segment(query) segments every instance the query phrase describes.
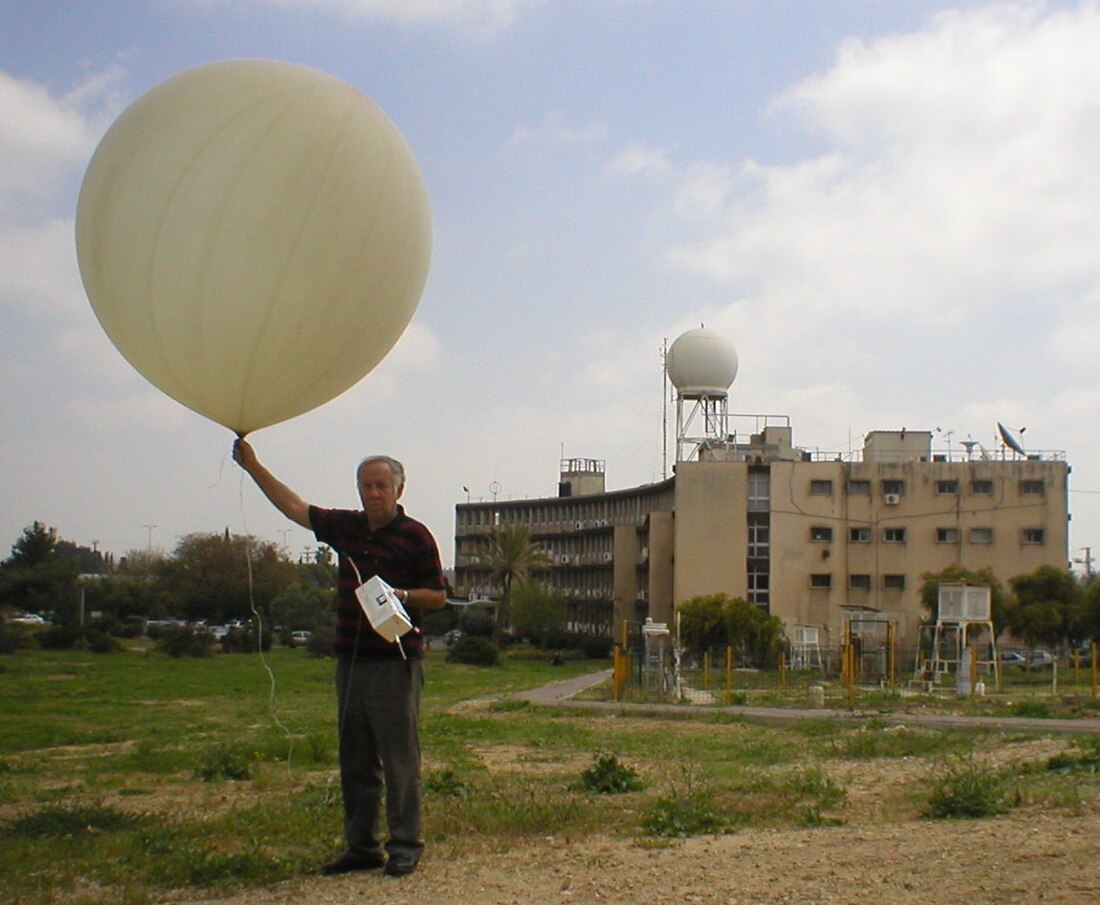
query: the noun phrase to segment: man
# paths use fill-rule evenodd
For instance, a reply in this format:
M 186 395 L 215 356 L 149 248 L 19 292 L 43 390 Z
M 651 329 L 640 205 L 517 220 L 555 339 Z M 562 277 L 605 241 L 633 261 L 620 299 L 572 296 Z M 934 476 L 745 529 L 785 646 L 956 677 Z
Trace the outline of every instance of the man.
M 423 682 L 420 633 L 414 630 L 395 643 L 374 632 L 358 604 L 354 591 L 359 583 L 377 575 L 392 586 L 418 628 L 422 611 L 443 607 L 446 599 L 438 546 L 427 527 L 406 515 L 399 502 L 406 481 L 402 464 L 387 456 L 368 457 L 356 469 L 361 510 L 324 509 L 308 504 L 261 465 L 251 445 L 241 438 L 234 444 L 234 458 L 278 510 L 339 553 L 335 654 L 339 731 L 339 758 L 345 819 L 346 851 L 321 870 L 327 875 L 380 868 L 393 877 L 413 873 L 421 856 L 419 710 Z M 380 827 L 380 806 L 384 785 L 388 832 L 384 855 Z

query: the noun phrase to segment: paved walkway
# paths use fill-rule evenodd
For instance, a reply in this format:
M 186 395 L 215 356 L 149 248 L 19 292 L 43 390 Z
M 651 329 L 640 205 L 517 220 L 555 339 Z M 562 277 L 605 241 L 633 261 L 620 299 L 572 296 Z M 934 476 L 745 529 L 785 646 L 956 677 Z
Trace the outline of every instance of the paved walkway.
M 577 694 L 609 680 L 613 672 L 609 669 L 550 683 L 539 688 L 516 693 L 514 697 L 542 706 L 625 714 L 673 714 L 680 716 L 724 714 L 739 717 L 749 722 L 783 724 L 804 719 L 833 719 L 854 722 L 870 722 L 943 729 L 954 728 L 979 728 L 995 731 L 1019 731 L 1046 734 L 1100 734 L 1100 719 L 1045 719 L 1014 717 L 979 717 L 949 714 L 884 713 L 835 709 L 785 708 L 657 703 L 628 703 L 609 701 L 578 701 L 573 699 Z

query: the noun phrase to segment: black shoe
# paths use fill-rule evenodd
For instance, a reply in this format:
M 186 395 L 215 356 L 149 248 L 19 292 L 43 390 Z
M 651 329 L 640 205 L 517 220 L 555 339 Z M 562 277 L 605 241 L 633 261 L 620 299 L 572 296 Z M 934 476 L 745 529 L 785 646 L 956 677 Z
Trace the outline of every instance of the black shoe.
M 391 876 L 404 876 L 412 873 L 416 870 L 417 864 L 417 860 L 410 855 L 397 854 L 391 855 L 385 866 L 385 874 Z
M 324 865 L 321 872 L 325 876 L 332 876 L 356 871 L 378 869 L 382 867 L 387 863 L 381 853 L 370 852 L 362 853 L 347 851 L 339 857 L 330 863 Z

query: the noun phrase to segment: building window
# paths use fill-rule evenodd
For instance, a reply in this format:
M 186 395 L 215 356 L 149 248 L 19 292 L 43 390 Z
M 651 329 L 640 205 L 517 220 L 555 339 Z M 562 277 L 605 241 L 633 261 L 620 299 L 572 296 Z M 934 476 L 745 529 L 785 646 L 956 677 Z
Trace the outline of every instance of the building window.
M 849 541 L 852 543 L 869 543 L 871 540 L 871 528 L 867 527 L 852 527 L 849 532 Z
M 1022 542 L 1025 544 L 1036 544 L 1040 545 L 1045 543 L 1045 532 L 1043 528 L 1024 528 L 1022 531 Z
M 831 496 L 833 491 L 832 480 L 816 479 L 810 481 L 810 494 L 814 495 Z
M 941 495 L 954 495 L 958 493 L 958 484 L 957 480 L 941 480 L 936 482 L 935 489 L 936 494 Z
M 957 528 L 950 527 L 946 528 L 936 528 L 936 539 L 937 543 L 950 544 L 957 544 L 959 540 L 959 532 Z
M 871 576 L 868 574 L 849 574 L 849 588 L 855 590 L 871 590 Z
M 770 476 L 767 472 L 751 471 L 748 476 L 747 501 L 748 512 L 767 512 L 770 508 Z
M 905 586 L 905 574 L 887 574 L 883 576 L 883 588 L 893 590 L 904 590 Z
M 884 495 L 894 495 L 899 496 L 904 494 L 905 490 L 905 485 L 903 480 L 882 480 L 882 491 Z
M 810 531 L 810 540 L 816 542 L 831 542 L 833 538 L 833 528 L 825 526 L 811 526 Z
M 767 606 L 769 602 L 769 576 L 766 563 L 754 562 L 749 564 L 748 573 L 748 602 L 761 606 Z
M 770 533 L 768 523 L 750 520 L 748 526 L 748 552 L 750 558 L 766 558 L 769 554 L 769 539 Z
M 983 495 L 988 496 L 993 494 L 993 483 L 991 480 L 978 479 L 970 481 L 970 493 L 973 495 Z
M 856 496 L 854 495 L 869 496 L 871 493 L 871 482 L 868 480 L 858 479 L 848 480 L 847 487 L 847 491 L 849 495 Z
M 904 543 L 906 530 L 903 526 L 883 529 L 883 541 L 886 543 Z
M 810 585 L 811 589 L 819 589 L 826 590 L 831 588 L 832 584 L 832 576 L 828 573 L 815 573 L 810 575 Z
M 1044 485 L 1042 481 L 1038 480 L 1022 480 L 1019 484 L 1019 491 L 1021 495 L 1027 495 L 1044 496 Z
M 993 543 L 993 529 L 990 527 L 978 527 L 970 529 L 969 536 L 970 543 L 975 544 L 989 544 Z

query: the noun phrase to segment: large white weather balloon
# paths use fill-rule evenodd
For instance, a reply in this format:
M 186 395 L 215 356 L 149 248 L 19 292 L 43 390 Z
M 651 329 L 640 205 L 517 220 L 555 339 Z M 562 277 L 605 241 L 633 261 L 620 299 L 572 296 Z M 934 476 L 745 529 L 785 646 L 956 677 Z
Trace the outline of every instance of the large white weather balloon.
M 77 208 L 76 243 L 82 281 L 97 318 L 122 355 L 154 385 L 187 407 L 241 434 L 296 416 L 326 402 L 356 383 L 386 355 L 408 325 L 422 293 L 430 258 L 431 222 L 426 190 L 411 151 L 392 122 L 368 97 L 338 79 L 306 67 L 276 61 L 236 60 L 210 64 L 178 74 L 145 94 L 119 116 L 99 145 L 85 175 Z

